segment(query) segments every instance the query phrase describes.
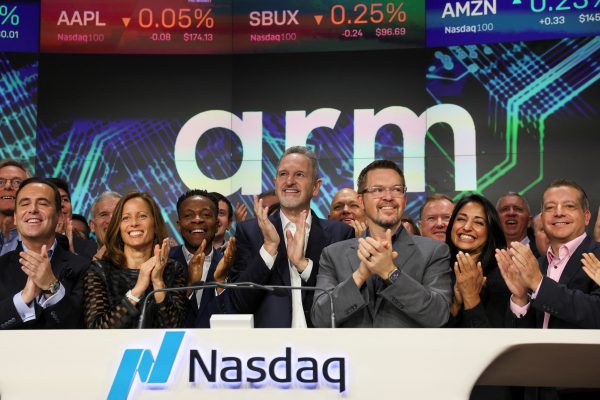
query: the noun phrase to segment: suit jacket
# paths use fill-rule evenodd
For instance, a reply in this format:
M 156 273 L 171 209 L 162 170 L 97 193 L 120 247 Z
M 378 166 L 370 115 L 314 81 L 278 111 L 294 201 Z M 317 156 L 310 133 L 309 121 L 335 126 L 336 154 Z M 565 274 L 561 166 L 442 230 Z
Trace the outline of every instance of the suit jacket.
M 23 322 L 16 309 L 13 302 L 13 296 L 24 289 L 28 277 L 21 269 L 19 261 L 19 254 L 22 250 L 20 243 L 17 249 L 0 257 L 0 329 L 24 329 L 28 328 L 37 329 L 47 328 L 51 329 L 78 328 L 83 327 L 82 315 L 83 299 L 83 276 L 90 264 L 89 260 L 73 254 L 65 250 L 58 243 L 51 259 L 51 266 L 54 274 L 65 288 L 65 296 L 57 303 L 44 309 L 36 303 L 34 307 L 36 318 L 27 322 Z
M 530 309 L 524 317 L 518 319 L 509 308 L 507 315 L 507 326 L 512 327 L 542 328 L 544 315 L 547 311 L 550 315 L 548 328 L 577 328 L 600 329 L 600 287 L 583 271 L 581 261 L 583 253 L 591 252 L 600 258 L 600 243 L 595 242 L 591 237 L 587 236 L 574 252 L 567 263 L 558 283 L 546 276 L 548 265 L 548 261 L 545 255 L 538 259 L 541 271 L 544 276 L 539 290 L 535 299 L 531 301 Z
M 336 325 L 340 327 L 441 327 L 448 319 L 452 292 L 449 259 L 449 250 L 446 244 L 428 238 L 413 236 L 402 228 L 392 247 L 400 255 L 393 261 L 400 271 L 400 277 L 391 285 L 386 285 L 381 279 L 369 278 L 359 290 L 352 277 L 353 272 L 358 269 L 360 261 L 357 255 L 358 239 L 353 239 L 334 244 L 324 249 L 321 258 L 317 286 L 327 290 L 333 289 L 334 310 L 336 317 Z M 330 308 L 329 297 L 317 292 L 312 310 L 313 323 L 318 327 L 330 327 Z M 375 285 L 380 288 L 376 294 Z
M 264 285 L 291 285 L 288 260 L 280 214 L 276 213 L 268 218 L 275 227 L 281 239 L 279 244 L 276 258 L 272 269 L 268 268 L 258 252 L 265 241 L 256 219 L 245 221 L 238 225 L 236 231 L 236 257 L 229 276 L 233 282 L 251 282 Z M 254 314 L 254 323 L 256 327 L 291 327 L 292 319 L 292 303 L 290 290 L 283 290 L 270 292 L 244 289 L 234 290 L 228 290 L 234 306 L 239 313 Z M 312 212 L 312 222 L 305 254 L 314 263 L 308 282 L 302 281 L 302 286 L 314 287 L 319 269 L 319 261 L 323 248 L 333 243 L 350 238 L 354 236 L 354 230 L 349 226 L 340 222 L 320 219 Z M 310 312 L 314 292 L 302 291 L 302 300 L 307 326 L 311 327 Z
M 78 236 L 74 234 L 73 237 L 73 246 L 76 254 L 87 259 L 90 262 L 98 250 L 98 245 L 96 241 L 92 239 L 83 239 Z M 61 247 L 67 251 L 70 251 L 69 246 L 69 242 L 67 236 L 63 235 L 59 233 L 56 233 L 56 238 L 57 242 Z
M 188 310 L 185 321 L 185 327 L 198 328 L 210 328 L 210 319 L 213 314 L 217 314 L 234 313 L 235 311 L 231 303 L 229 296 L 229 291 L 225 290 L 217 297 L 214 288 L 207 288 L 203 290 L 200 305 L 198 305 L 196 295 L 191 296 L 188 306 Z M 214 273 L 219 262 L 223 256 L 223 251 L 220 249 L 214 249 L 213 255 L 205 282 L 207 283 L 214 282 Z M 170 250 L 169 258 L 175 259 L 184 266 L 184 270 L 188 273 L 188 266 L 181 245 Z

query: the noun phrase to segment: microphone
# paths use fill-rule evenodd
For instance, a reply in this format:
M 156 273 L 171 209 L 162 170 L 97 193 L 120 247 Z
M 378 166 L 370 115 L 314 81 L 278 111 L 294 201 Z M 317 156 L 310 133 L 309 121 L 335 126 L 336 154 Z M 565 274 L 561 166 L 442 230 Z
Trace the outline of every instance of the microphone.
M 167 292 L 175 292 L 186 291 L 190 290 L 194 291 L 207 288 L 216 288 L 218 287 L 216 282 L 204 282 L 202 281 L 197 284 L 189 286 L 168 288 L 155 289 L 150 292 L 145 296 L 142 304 L 142 308 L 138 325 L 138 329 L 143 329 L 146 313 L 146 309 L 148 302 L 152 296 L 156 293 Z
M 281 290 L 294 290 L 320 292 L 327 294 L 330 301 L 331 323 L 331 328 L 335 328 L 335 316 L 333 302 L 332 289 L 329 290 L 317 287 L 290 286 L 282 285 L 263 285 L 252 282 L 235 282 L 231 283 L 211 282 L 205 282 L 201 281 L 198 284 L 184 287 L 170 288 L 155 289 L 146 295 L 143 301 L 142 309 L 138 325 L 138 329 L 143 329 L 147 304 L 153 294 L 163 292 L 174 292 L 191 290 L 195 292 L 196 290 L 208 288 L 220 288 L 236 290 L 238 289 L 245 290 L 245 289 L 270 291 Z
M 320 292 L 324 293 L 328 296 L 330 301 L 331 323 L 331 328 L 335 328 L 335 317 L 333 297 L 332 294 L 333 289 L 329 289 L 329 290 L 317 287 L 307 286 L 298 286 L 276 285 L 265 285 L 257 284 L 253 282 L 235 282 L 233 283 L 226 283 L 232 288 L 239 288 L 258 289 L 271 291 L 276 290 L 294 290 L 307 291 Z M 222 287 L 226 287 L 225 284 L 216 282 L 216 284 Z

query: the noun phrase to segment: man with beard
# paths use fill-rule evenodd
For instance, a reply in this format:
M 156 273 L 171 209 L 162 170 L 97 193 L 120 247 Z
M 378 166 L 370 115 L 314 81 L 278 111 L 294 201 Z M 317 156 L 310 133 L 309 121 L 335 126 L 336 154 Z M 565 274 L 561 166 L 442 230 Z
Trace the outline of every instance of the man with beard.
M 535 245 L 528 236 L 528 229 L 531 225 L 532 219 L 529 206 L 526 200 L 522 196 L 515 192 L 509 192 L 498 200 L 496 206 L 506 241 L 506 243 L 519 242 L 530 247 L 533 253 L 537 258 L 540 255 Z
M 270 216 L 261 199 L 255 198 L 254 212 L 257 218 L 240 223 L 235 232 L 237 251 L 231 273 L 231 281 L 236 282 L 251 282 L 263 285 L 314 286 L 319 268 L 319 259 L 323 248 L 332 243 L 353 237 L 354 229 L 340 222 L 319 219 L 310 209 L 310 200 L 319 193 L 321 181 L 318 177 L 318 163 L 315 153 L 302 146 L 296 146 L 286 150 L 278 165 L 275 180 L 275 191 L 280 203 L 280 211 Z M 310 308 L 312 304 L 313 292 L 296 290 L 274 291 L 246 290 L 231 290 L 229 293 L 238 312 L 254 314 L 255 327 L 311 327 Z
M 184 244 L 171 249 L 169 257 L 179 262 L 187 272 L 188 278 L 188 286 L 196 285 L 202 282 L 223 282 L 227 274 L 227 269 L 230 264 L 219 263 L 224 257 L 223 251 L 218 248 L 212 248 L 217 228 L 218 208 L 218 199 L 204 190 L 191 190 L 182 195 L 177 201 L 178 225 Z M 217 296 L 217 290 L 208 288 L 189 291 L 190 301 L 189 311 L 186 320 L 186 326 L 190 327 L 209 328 L 211 314 L 231 312 L 227 294 Z M 236 247 L 230 243 L 226 251 L 226 258 L 231 259 Z
M 14 223 L 15 195 L 22 181 L 29 177 L 29 173 L 21 163 L 11 159 L 0 160 L 0 255 L 5 254 L 15 249 L 18 244 L 18 234 Z
M 403 173 L 393 161 L 379 160 L 371 163 L 361 171 L 357 183 L 360 201 L 364 206 L 366 216 L 367 230 L 363 237 L 336 243 L 324 249 L 321 256 L 317 287 L 327 290 L 333 290 L 334 308 L 337 327 L 440 327 L 447 321 L 452 292 L 451 288 L 449 254 L 447 245 L 439 241 L 410 234 L 403 228 L 401 218 L 406 205 L 406 187 Z M 316 327 L 330 327 L 331 311 L 329 297 L 317 292 L 311 314 Z

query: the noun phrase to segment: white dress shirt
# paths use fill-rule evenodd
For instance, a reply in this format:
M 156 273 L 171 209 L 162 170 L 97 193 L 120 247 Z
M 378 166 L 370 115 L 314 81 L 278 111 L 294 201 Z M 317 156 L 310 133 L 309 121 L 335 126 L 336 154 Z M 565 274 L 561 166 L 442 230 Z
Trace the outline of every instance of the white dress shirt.
M 292 300 L 292 328 L 306 328 L 307 324 L 302 303 L 302 292 L 299 290 L 291 290 Z M 304 271 L 300 274 L 288 259 L 288 263 L 290 275 L 291 286 L 301 287 L 302 280 L 306 282 L 310 277 L 313 266 L 313 261 L 307 258 L 308 264 Z M 285 245 L 287 246 L 287 237 L 285 232 L 289 230 L 294 236 L 297 228 L 295 224 L 288 219 L 281 210 L 280 215 Z M 263 244 L 260 250 L 260 254 L 263 260 L 269 269 L 272 269 L 277 255 L 271 256 L 265 249 Z M 304 254 L 306 251 L 312 220 L 312 216 L 309 210 L 306 221 L 306 225 L 304 243 Z

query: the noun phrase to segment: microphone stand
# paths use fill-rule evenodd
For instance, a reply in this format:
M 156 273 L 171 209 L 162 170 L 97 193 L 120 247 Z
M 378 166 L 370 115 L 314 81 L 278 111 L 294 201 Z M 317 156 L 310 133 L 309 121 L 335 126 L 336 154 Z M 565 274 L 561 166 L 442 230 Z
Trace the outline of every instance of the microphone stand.
M 175 292 L 191 290 L 195 292 L 196 290 L 210 288 L 237 289 L 249 289 L 270 291 L 279 290 L 301 290 L 326 293 L 330 301 L 331 323 L 331 328 L 335 328 L 335 314 L 334 312 L 332 290 L 315 287 L 292 286 L 278 285 L 263 285 L 252 282 L 237 282 L 233 283 L 211 282 L 199 282 L 199 284 L 184 287 L 170 288 L 154 289 L 146 295 L 143 301 L 140 319 L 138 325 L 138 329 L 142 329 L 145 321 L 146 311 L 147 305 L 152 295 L 162 292 Z

